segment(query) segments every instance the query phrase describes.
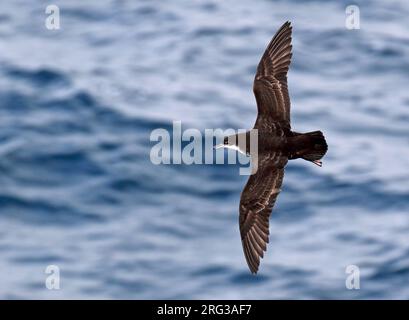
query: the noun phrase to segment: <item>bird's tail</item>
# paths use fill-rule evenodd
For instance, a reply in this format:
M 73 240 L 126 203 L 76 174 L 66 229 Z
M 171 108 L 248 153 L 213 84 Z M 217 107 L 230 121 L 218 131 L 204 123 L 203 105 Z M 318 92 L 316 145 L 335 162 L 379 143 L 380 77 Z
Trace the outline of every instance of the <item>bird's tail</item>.
M 306 148 L 302 155 L 302 158 L 308 161 L 314 162 L 316 164 L 320 166 L 323 164 L 319 160 L 327 153 L 328 147 L 324 136 L 321 131 L 314 131 L 303 134 L 303 136 L 306 140 Z

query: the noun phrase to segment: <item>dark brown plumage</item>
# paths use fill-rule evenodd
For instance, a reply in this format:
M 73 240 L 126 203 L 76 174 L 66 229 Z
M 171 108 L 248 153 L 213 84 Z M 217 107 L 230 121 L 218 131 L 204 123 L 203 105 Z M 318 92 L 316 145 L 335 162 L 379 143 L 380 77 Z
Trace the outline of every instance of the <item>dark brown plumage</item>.
M 289 159 L 302 158 L 321 166 L 320 159 L 324 156 L 327 150 L 327 145 L 323 134 L 319 131 L 303 134 L 291 131 L 290 118 L 290 101 L 287 84 L 287 75 L 292 55 L 291 51 L 292 29 L 290 22 L 286 22 L 278 31 L 267 47 L 258 65 L 253 87 L 258 109 L 258 116 L 254 126 L 258 131 L 258 155 L 251 155 L 258 164 L 258 169 L 256 173 L 251 175 L 241 195 L 239 223 L 244 254 L 249 267 L 252 273 L 256 273 L 269 241 L 269 218 L 283 182 L 284 168 Z M 230 141 L 238 141 L 234 135 L 234 139 L 225 138 L 224 145 L 228 147 L 235 143 Z

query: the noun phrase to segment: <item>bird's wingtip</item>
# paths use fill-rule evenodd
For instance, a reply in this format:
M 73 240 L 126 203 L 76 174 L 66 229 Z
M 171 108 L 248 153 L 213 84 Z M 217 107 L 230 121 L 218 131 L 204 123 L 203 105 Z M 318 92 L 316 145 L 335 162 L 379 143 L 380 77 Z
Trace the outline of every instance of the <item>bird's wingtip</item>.
M 281 26 L 281 29 L 290 29 L 291 31 L 292 27 L 291 22 L 292 21 L 288 20 Z
M 256 267 L 250 267 L 251 274 L 255 276 L 257 275 L 258 270 L 258 266 Z

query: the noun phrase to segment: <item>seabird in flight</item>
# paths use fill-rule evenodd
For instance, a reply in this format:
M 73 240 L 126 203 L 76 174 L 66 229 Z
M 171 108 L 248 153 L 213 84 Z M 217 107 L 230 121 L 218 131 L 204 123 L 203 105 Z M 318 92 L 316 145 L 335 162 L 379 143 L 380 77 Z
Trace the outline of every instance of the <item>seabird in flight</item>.
M 223 144 L 215 146 L 235 149 L 251 156 L 252 162 L 257 161 L 257 171 L 249 177 L 248 181 L 241 195 L 239 213 L 239 222 L 242 244 L 245 257 L 251 272 L 256 273 L 269 241 L 269 218 L 277 197 L 280 192 L 284 174 L 284 168 L 288 160 L 301 158 L 311 162 L 321 167 L 323 163 L 319 160 L 324 156 L 327 150 L 327 144 L 321 131 L 316 131 L 305 133 L 298 133 L 291 130 L 290 121 L 290 101 L 287 83 L 287 75 L 292 55 L 291 51 L 292 29 L 291 24 L 287 20 L 277 32 L 266 49 L 257 68 L 253 88 L 257 104 L 258 114 L 253 130 L 257 128 L 258 146 L 258 153 L 252 155 L 250 145 L 250 131 L 223 138 Z M 245 140 L 245 150 L 240 142 Z

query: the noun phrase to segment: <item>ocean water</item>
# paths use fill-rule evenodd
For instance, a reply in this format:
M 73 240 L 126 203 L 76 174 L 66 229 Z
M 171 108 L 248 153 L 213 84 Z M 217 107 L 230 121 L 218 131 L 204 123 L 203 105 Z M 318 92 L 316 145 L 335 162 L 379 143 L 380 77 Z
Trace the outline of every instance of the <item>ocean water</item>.
M 194 0 L 160 1 L 53 1 L 60 9 L 60 30 L 48 30 L 45 26 L 47 2 L 18 0 L 2 3 L 0 18 L 0 298 L 7 299 L 121 299 L 409 299 L 409 59 L 409 5 L 407 1 L 353 1 L 360 9 L 360 30 L 348 30 L 345 26 L 345 9 L 349 1 Z M 148 140 L 153 129 L 160 128 L 171 129 L 172 121 L 182 121 L 183 128 L 251 128 L 257 115 L 252 83 L 256 66 L 268 42 L 286 19 L 293 23 L 293 60 L 288 77 L 292 106 L 292 127 L 298 131 L 323 130 L 330 147 L 321 169 L 303 160 L 289 161 L 282 189 L 270 220 L 270 243 L 257 277 L 250 274 L 242 252 L 238 224 L 239 197 L 247 177 L 238 175 L 238 165 L 153 165 L 149 156 L 153 143 Z M 354 264 L 360 269 L 360 290 L 346 289 L 346 268 Z M 48 265 L 56 265 L 60 272 L 60 290 L 48 290 L 45 284 Z

